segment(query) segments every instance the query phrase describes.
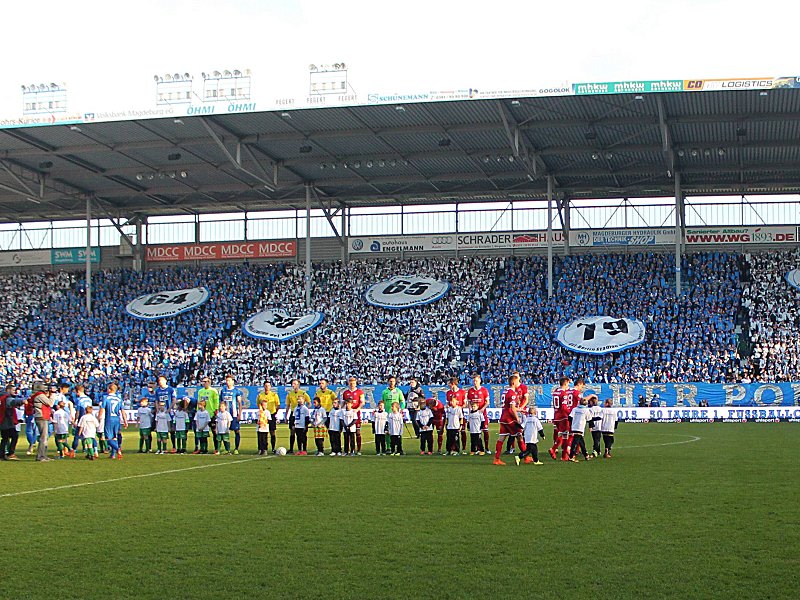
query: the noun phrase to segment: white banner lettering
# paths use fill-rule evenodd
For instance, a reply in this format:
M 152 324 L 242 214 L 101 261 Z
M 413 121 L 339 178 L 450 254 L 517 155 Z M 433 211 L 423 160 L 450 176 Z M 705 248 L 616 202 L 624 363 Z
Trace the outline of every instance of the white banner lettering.
M 324 314 L 318 311 L 298 316 L 293 316 L 281 309 L 268 309 L 251 316 L 245 323 L 242 330 L 249 336 L 260 339 L 279 341 L 284 341 L 299 336 L 320 324 L 324 318 Z
M 349 246 L 351 253 L 389 253 L 430 251 L 443 250 L 456 250 L 456 234 L 443 234 L 441 235 L 397 236 L 351 238 Z
M 126 306 L 126 312 L 133 317 L 149 320 L 172 317 L 198 307 L 208 300 L 210 295 L 208 289 L 204 287 L 198 287 L 189 289 L 165 291 L 143 295 L 129 302 Z
M 350 239 L 348 251 L 352 254 L 390 254 L 402 252 L 414 252 L 541 248 L 547 247 L 547 231 L 531 231 L 527 232 L 491 232 L 402 236 L 359 237 Z M 686 229 L 686 244 L 704 246 L 724 244 L 768 244 L 772 245 L 797 244 L 800 240 L 797 227 L 792 226 L 695 227 Z M 675 228 L 622 228 L 618 229 L 570 230 L 569 235 L 569 245 L 573 247 L 656 246 L 660 245 L 671 246 L 675 244 Z M 553 231 L 553 245 L 561 245 L 564 241 L 562 231 Z
M 645 326 L 640 320 L 628 318 L 617 318 L 605 316 L 590 316 L 577 319 L 560 327 L 556 334 L 556 340 L 563 346 L 576 352 L 599 355 L 622 351 L 643 343 L 645 338 Z
M 392 309 L 402 309 L 432 303 L 442 298 L 450 289 L 450 283 L 431 278 L 409 275 L 411 276 L 397 276 L 374 284 L 368 288 L 365 294 L 366 301 L 371 305 Z

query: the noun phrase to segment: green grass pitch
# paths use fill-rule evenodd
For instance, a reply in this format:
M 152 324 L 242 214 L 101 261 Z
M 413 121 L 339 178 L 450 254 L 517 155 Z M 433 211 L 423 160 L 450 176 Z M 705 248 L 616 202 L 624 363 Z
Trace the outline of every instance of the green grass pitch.
M 507 468 L 491 466 L 491 457 L 419 457 L 416 440 L 404 439 L 405 457 L 373 457 L 373 444 L 366 444 L 364 457 L 255 457 L 255 429 L 246 426 L 240 456 L 140 455 L 135 452 L 137 430 L 126 431 L 123 461 L 74 459 L 38 464 L 24 454 L 23 436 L 20 461 L 0 463 L 0 505 L 7 539 L 0 581 L 1 598 L 466 598 L 792 598 L 800 592 L 800 529 L 797 516 L 800 493 L 799 432 L 796 424 L 620 424 L 613 459 L 574 464 L 551 461 L 539 444 L 544 466 L 517 466 L 506 456 Z M 286 445 L 284 424 L 279 442 Z

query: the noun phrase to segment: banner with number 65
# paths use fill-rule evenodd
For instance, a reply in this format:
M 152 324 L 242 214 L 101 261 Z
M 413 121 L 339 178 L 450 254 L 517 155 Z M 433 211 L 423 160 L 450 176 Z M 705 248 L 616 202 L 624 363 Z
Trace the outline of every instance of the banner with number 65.
M 403 309 L 432 303 L 444 297 L 450 289 L 450 283 L 431 278 L 411 275 L 405 276 L 396 276 L 372 285 L 366 291 L 365 298 L 368 303 L 375 306 L 391 309 Z
M 210 295 L 208 289 L 204 287 L 187 289 L 164 291 L 143 295 L 131 301 L 126 305 L 125 309 L 128 314 L 139 319 L 151 320 L 172 317 L 191 310 L 200 306 L 208 300 Z
M 566 348 L 581 353 L 600 355 L 622 351 L 640 344 L 645 341 L 646 328 L 641 320 L 630 318 L 619 318 L 604 316 L 587 316 L 573 321 L 560 327 L 556 334 L 556 341 Z

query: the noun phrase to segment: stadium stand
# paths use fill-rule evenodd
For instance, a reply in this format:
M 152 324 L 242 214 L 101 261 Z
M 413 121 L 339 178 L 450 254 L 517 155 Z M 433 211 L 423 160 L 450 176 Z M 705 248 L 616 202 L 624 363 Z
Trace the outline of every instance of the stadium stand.
M 74 277 L 65 271 L 54 273 L 17 273 L 0 275 L 0 285 L 4 291 L 0 298 L 0 338 L 4 338 L 15 329 L 35 310 L 48 302 L 60 299 L 74 282 Z
M 402 383 L 415 375 L 423 382 L 442 382 L 454 369 L 453 362 L 469 332 L 473 317 L 482 309 L 502 259 L 470 257 L 460 259 L 432 258 L 406 260 L 354 261 L 344 265 L 340 262 L 315 264 L 313 275 L 313 309 L 324 312 L 326 320 L 309 334 L 281 343 L 250 339 L 240 331 L 234 331 L 229 339 L 217 345 L 209 362 L 209 371 L 217 381 L 228 372 L 236 374 L 238 379 L 258 384 L 267 378 L 282 384 L 296 377 L 304 383 L 316 382 L 326 376 L 332 383 L 345 384 L 348 376 L 354 375 L 364 382 L 383 383 L 389 374 L 395 374 Z M 448 295 L 436 303 L 400 311 L 387 310 L 366 304 L 362 297 L 369 285 L 398 274 L 412 274 L 436 277 L 450 282 L 452 287 Z M 304 271 L 302 267 L 287 267 L 287 275 L 262 297 L 258 308 L 277 307 L 296 313 L 304 312 Z
M 505 281 L 498 287 L 498 299 L 490 304 L 486 327 L 474 346 L 468 363 L 469 369 L 483 373 L 484 381 L 501 381 L 510 370 L 520 370 L 529 382 L 553 382 L 563 373 L 586 376 L 592 382 L 639 382 L 696 381 L 721 382 L 735 379 L 738 362 L 736 319 L 740 301 L 739 271 L 735 254 L 713 252 L 688 255 L 682 267 L 689 282 L 679 302 L 675 302 L 671 278 L 675 269 L 672 255 L 649 253 L 569 256 L 557 259 L 554 268 L 555 294 L 548 300 L 546 286 L 546 260 L 539 256 L 512 259 Z M 576 354 L 561 347 L 552 339 L 557 326 L 579 317 L 594 315 L 639 317 L 648 328 L 646 343 L 625 352 L 600 356 Z
M 413 374 L 426 383 L 441 383 L 453 374 L 481 372 L 485 381 L 502 382 L 510 370 L 519 369 L 528 383 L 553 382 L 563 373 L 586 376 L 591 382 L 743 381 L 792 381 L 800 377 L 800 341 L 794 333 L 800 324 L 800 295 L 785 283 L 785 273 L 800 263 L 800 250 L 744 254 L 709 252 L 686 255 L 682 266 L 687 285 L 678 303 L 674 299 L 672 255 L 653 253 L 566 256 L 554 259 L 555 295 L 547 299 L 545 257 L 539 256 L 504 258 L 473 257 L 315 263 L 312 282 L 313 308 L 326 314 L 323 323 L 310 333 L 283 343 L 252 339 L 243 334 L 239 326 L 250 315 L 266 307 L 283 308 L 294 314 L 304 312 L 304 267 L 300 265 L 233 265 L 162 268 L 141 274 L 128 270 L 104 271 L 94 274 L 95 312 L 91 320 L 83 317 L 83 279 L 71 273 L 7 274 L 1 277 L 7 293 L 0 300 L 0 377 L 24 385 L 35 377 L 85 383 L 92 394 L 114 379 L 131 390 L 164 373 L 173 384 L 196 384 L 200 374 L 208 372 L 217 383 L 230 371 L 241 384 L 259 385 L 266 379 L 285 385 L 295 376 L 308 385 L 325 376 L 334 384 L 344 384 L 350 374 L 367 383 L 381 383 L 392 373 L 405 383 Z M 551 336 L 559 324 L 590 314 L 637 317 L 649 327 L 646 343 L 622 353 L 597 356 L 576 354 L 559 346 Z M 436 303 L 403 311 L 392 311 L 370 306 L 361 299 L 368 285 L 394 275 L 415 273 L 445 279 L 454 286 L 449 294 Z M 146 292 L 206 285 L 213 292 L 208 304 L 172 319 L 150 322 L 132 318 L 123 310 L 127 301 Z M 462 365 L 456 360 L 481 312 L 486 324 Z
M 800 293 L 786 283 L 785 273 L 800 266 L 800 250 L 796 249 L 792 251 L 769 251 L 744 255 L 748 280 L 742 294 L 742 305 L 748 314 L 752 353 L 743 372 L 745 380 L 758 382 L 797 381 L 800 374 L 800 338 L 797 333 L 800 322 Z
M 18 329 L 0 342 L 0 371 L 9 379 L 12 375 L 24 387 L 35 377 L 85 383 L 90 395 L 104 389 L 109 381 L 119 381 L 123 387 L 140 386 L 160 374 L 166 375 L 171 382 L 195 381 L 204 362 L 204 354 L 240 323 L 242 316 L 251 312 L 257 298 L 282 273 L 282 266 L 226 265 L 197 268 L 166 268 L 139 273 L 129 270 L 104 271 L 93 275 L 95 305 L 92 318 L 85 318 L 83 294 L 84 280 L 80 280 L 69 290 L 52 298 L 39 309 L 34 309 Z M 148 292 L 202 286 L 210 288 L 211 297 L 207 303 L 197 309 L 172 318 L 153 322 L 132 318 L 125 311 L 126 302 Z

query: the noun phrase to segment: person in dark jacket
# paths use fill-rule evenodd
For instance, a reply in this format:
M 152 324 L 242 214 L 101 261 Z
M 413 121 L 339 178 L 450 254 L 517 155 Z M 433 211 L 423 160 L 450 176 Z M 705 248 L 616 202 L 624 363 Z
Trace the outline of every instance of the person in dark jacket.
M 18 460 L 15 453 L 18 436 L 17 426 L 18 422 L 16 408 L 24 405 L 24 399 L 16 397 L 17 391 L 16 386 L 12 384 L 8 384 L 5 388 L 5 392 L 0 397 L 0 460 Z

